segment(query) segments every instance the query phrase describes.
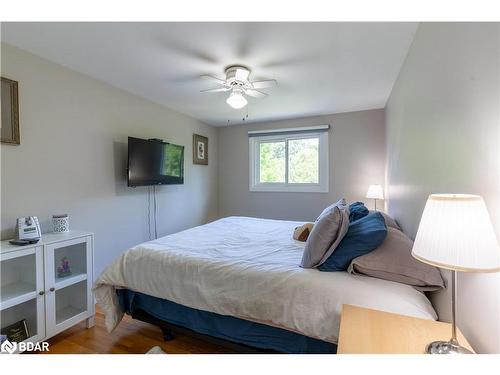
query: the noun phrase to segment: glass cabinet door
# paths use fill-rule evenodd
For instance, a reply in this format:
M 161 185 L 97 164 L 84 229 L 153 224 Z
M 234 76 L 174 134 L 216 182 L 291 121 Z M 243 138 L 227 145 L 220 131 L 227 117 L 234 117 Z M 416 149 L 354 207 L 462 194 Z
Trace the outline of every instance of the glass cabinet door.
M 75 239 L 63 241 L 45 246 L 45 263 L 46 269 L 45 280 L 47 291 L 46 301 L 47 305 L 47 331 L 50 336 L 59 332 L 87 318 L 90 307 L 92 303 L 90 290 L 92 286 L 88 271 L 92 271 L 91 262 L 91 237 L 82 237 Z
M 23 341 L 41 341 L 45 336 L 45 317 L 43 263 L 43 252 L 41 247 L 33 247 L 26 249 L 0 254 L 0 326 L 1 334 L 7 335 L 9 340 L 18 342 Z

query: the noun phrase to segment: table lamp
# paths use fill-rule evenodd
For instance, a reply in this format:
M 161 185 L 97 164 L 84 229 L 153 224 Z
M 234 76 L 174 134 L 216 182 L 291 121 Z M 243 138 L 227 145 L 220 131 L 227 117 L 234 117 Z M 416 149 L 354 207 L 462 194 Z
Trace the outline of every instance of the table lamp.
M 452 326 L 451 339 L 447 341 L 436 341 L 427 345 L 426 352 L 430 354 L 437 354 L 472 353 L 459 344 L 456 335 L 456 305 L 457 271 L 464 272 L 500 272 L 500 250 L 486 206 L 482 198 L 476 195 L 454 194 L 432 194 L 428 198 L 418 229 L 412 251 L 412 256 L 425 263 L 441 268 L 451 270 L 452 300 Z
M 377 199 L 384 199 L 383 190 L 381 185 L 370 185 L 367 192 L 366 197 L 366 198 L 370 199 L 374 199 L 374 207 L 376 211 L 377 209 Z

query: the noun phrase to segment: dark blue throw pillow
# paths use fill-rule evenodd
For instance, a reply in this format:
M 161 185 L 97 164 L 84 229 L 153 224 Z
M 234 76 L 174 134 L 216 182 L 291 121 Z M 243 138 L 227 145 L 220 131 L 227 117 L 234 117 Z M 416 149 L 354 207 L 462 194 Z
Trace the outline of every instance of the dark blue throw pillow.
M 364 204 L 365 203 L 359 202 L 354 202 L 356 203 L 352 203 L 349 207 L 350 212 L 349 217 L 349 221 L 352 222 L 362 218 L 368 215 L 369 211 Z
M 351 223 L 345 236 L 331 255 L 323 264 L 317 268 L 321 271 L 327 272 L 336 271 L 345 271 L 353 259 L 366 254 L 374 250 L 382 244 L 387 234 L 387 229 L 384 218 L 379 212 L 373 212 L 362 218 Z

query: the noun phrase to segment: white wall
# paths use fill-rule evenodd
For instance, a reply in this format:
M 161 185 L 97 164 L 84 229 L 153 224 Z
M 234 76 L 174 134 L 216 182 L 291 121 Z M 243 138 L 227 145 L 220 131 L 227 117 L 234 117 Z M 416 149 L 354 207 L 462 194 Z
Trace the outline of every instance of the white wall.
M 384 110 L 380 109 L 290 120 L 246 125 L 230 126 L 218 129 L 219 155 L 219 212 L 220 216 L 237 215 L 254 216 L 277 219 L 300 220 L 315 220 L 324 207 L 342 197 L 350 201 L 363 200 L 369 184 L 383 183 L 385 160 L 385 133 Z M 254 130 L 284 128 L 316 125 L 330 124 L 329 139 L 329 193 L 249 192 L 249 170 L 248 131 Z
M 499 111 L 499 33 L 497 24 L 423 23 L 419 28 L 386 107 L 387 160 L 388 212 L 397 219 L 408 234 L 414 238 L 428 193 L 472 193 L 482 195 L 485 199 L 492 219 L 500 236 L 499 192 L 500 188 Z M 459 274 L 458 324 L 475 349 L 481 352 L 500 352 L 500 301 L 499 274 Z M 432 298 L 441 319 L 450 320 L 450 293 L 439 293 Z
M 215 129 L 196 120 L 10 46 L 1 44 L 1 75 L 19 81 L 21 146 L 1 145 L 1 234 L 3 239 L 12 237 L 16 216 L 38 215 L 44 231 L 50 230 L 50 216 L 57 213 L 69 213 L 71 228 L 95 232 L 95 270 L 97 275 L 124 250 L 148 239 L 147 226 L 147 187 L 127 188 L 126 181 L 127 136 L 146 138 L 160 138 L 185 146 L 185 185 L 158 187 L 159 224 L 158 231 L 161 236 L 203 223 L 217 216 L 217 146 Z M 192 136 L 193 132 L 208 136 L 210 155 L 209 166 L 192 165 Z

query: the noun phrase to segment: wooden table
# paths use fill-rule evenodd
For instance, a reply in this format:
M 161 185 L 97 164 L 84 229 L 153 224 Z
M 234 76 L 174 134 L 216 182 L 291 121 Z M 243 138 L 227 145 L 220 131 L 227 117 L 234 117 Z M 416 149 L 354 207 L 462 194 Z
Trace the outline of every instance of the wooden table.
M 438 340 L 448 341 L 451 336 L 451 324 L 422 319 L 349 305 L 343 305 L 337 354 L 424 354 L 426 346 L 430 342 Z M 457 335 L 459 343 L 470 350 L 473 350 L 458 328 Z

